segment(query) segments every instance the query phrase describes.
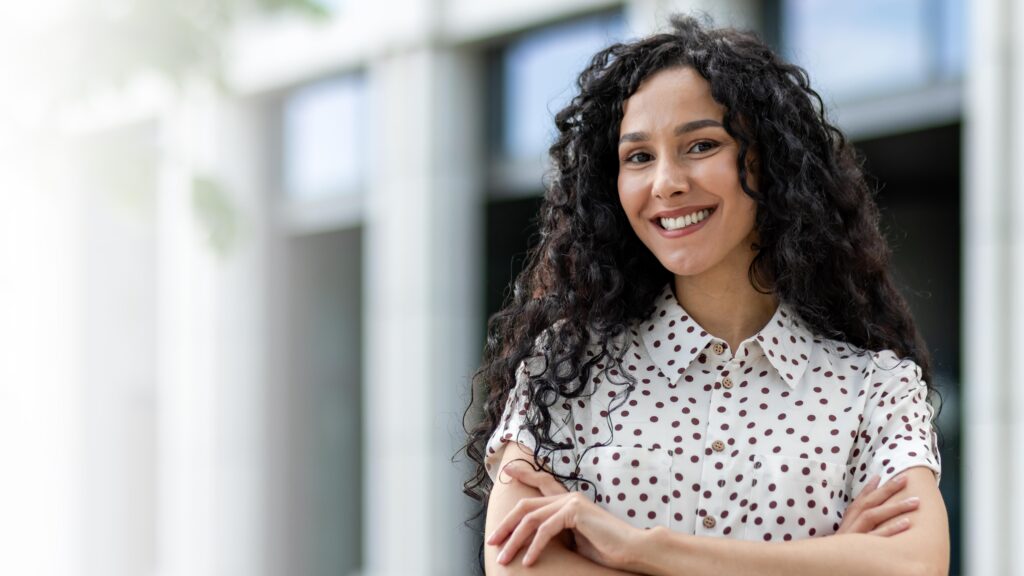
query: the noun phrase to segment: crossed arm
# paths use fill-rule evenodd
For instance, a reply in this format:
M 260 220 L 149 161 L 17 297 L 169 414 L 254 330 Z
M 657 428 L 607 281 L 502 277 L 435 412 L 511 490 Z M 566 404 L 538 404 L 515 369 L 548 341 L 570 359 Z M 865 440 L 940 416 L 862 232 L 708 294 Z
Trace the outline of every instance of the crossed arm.
M 865 574 L 927 576 L 947 575 L 949 567 L 949 542 L 946 510 L 932 472 L 923 466 L 906 470 L 907 482 L 889 501 L 915 496 L 920 497 L 920 506 L 893 519 L 909 517 L 912 527 L 894 535 L 843 534 L 779 543 L 762 543 L 682 534 L 662 528 L 646 531 L 634 544 L 630 561 L 619 571 L 595 563 L 572 551 L 559 539 L 552 540 L 530 567 L 521 566 L 526 546 L 505 566 L 496 561 L 499 548 L 485 545 L 485 568 L 489 576 L 524 573 L 569 576 L 576 574 L 595 574 L 601 576 L 629 574 L 670 575 L 698 575 L 744 574 L 796 576 L 827 573 L 833 576 Z M 520 499 L 541 496 L 540 490 L 504 475 L 495 485 L 489 502 L 486 533 L 490 534 Z M 511 442 L 503 455 L 502 466 L 516 458 L 532 459 L 532 453 Z
M 563 539 L 555 538 L 546 546 L 534 564 L 528 567 L 521 565 L 526 551 L 525 546 L 508 564 L 502 565 L 498 563 L 497 558 L 500 548 L 495 546 L 485 546 L 485 568 L 487 576 L 502 576 L 520 574 L 570 576 L 616 576 L 636 574 L 637 573 L 617 570 L 595 563 L 569 549 Z M 541 491 L 500 472 L 498 480 L 494 485 L 489 499 L 485 527 L 485 534 L 491 534 L 501 521 L 522 498 L 542 497 Z M 500 468 L 518 458 L 534 461 L 532 452 L 511 441 L 504 451 Z
M 907 469 L 907 484 L 893 498 L 901 499 L 917 495 L 921 500 L 919 508 L 905 514 L 911 518 L 911 527 L 903 532 L 886 537 L 855 533 L 841 534 L 809 539 L 777 543 L 739 541 L 674 533 L 664 528 L 652 530 L 650 536 L 641 546 L 638 562 L 630 568 L 644 574 L 657 575 L 708 575 L 715 574 L 775 576 L 794 576 L 828 574 L 832 576 L 878 575 L 945 576 L 949 569 L 949 541 L 946 511 L 932 471 L 922 466 Z

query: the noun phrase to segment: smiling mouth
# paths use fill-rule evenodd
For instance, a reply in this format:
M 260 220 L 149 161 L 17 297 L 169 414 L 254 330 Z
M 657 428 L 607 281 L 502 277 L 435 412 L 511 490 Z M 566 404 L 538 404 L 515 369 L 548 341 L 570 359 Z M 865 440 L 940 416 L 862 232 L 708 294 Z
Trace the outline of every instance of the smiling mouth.
M 704 221 L 713 214 L 717 207 L 710 207 L 681 217 L 671 218 L 656 218 L 652 220 L 659 228 L 668 231 L 674 231 L 684 229 Z

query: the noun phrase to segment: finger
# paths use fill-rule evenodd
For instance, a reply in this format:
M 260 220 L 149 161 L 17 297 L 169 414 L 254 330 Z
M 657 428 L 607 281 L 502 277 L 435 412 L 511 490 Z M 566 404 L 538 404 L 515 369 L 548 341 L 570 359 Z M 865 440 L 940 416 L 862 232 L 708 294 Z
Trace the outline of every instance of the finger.
M 865 512 L 862 516 L 863 522 L 862 526 L 866 530 L 872 529 L 900 515 L 916 509 L 919 505 L 919 499 L 914 498 L 910 498 L 902 501 L 877 507 Z
M 523 565 L 528 566 L 534 563 L 536 559 L 550 541 L 552 539 L 566 530 L 566 524 L 565 519 L 569 512 L 571 507 L 568 505 L 563 505 L 558 511 L 540 525 L 532 542 L 523 558 Z
M 907 478 L 906 474 L 901 474 L 891 479 L 883 485 L 871 495 L 874 498 L 878 498 L 882 502 L 886 501 L 890 497 L 904 488 L 906 484 Z
M 848 508 L 847 515 L 849 516 L 848 521 L 853 522 L 857 520 L 862 512 L 869 510 L 887 501 L 890 497 L 901 489 L 905 485 L 906 477 L 902 473 L 901 475 L 878 488 L 868 492 L 865 490 L 860 494 Z
M 868 494 L 875 490 L 878 486 L 880 479 L 880 475 L 876 474 L 871 479 L 864 487 L 860 493 L 857 497 L 859 498 Z
M 856 495 L 853 501 L 848 507 L 846 515 L 851 522 L 855 518 L 858 512 L 864 505 L 867 495 L 872 493 L 877 487 L 881 476 L 876 474 L 869 481 L 862 489 L 860 493 Z
M 548 518 L 560 509 L 562 501 L 555 501 L 524 516 L 509 537 L 498 557 L 498 562 L 504 564 L 512 560 L 526 541 L 531 538 L 539 526 Z
M 900 502 L 888 504 L 876 507 L 866 511 L 855 520 L 848 523 L 848 529 L 841 532 L 867 533 L 885 523 L 897 518 L 901 515 L 912 511 L 919 506 L 919 502 L 914 499 L 907 499 Z
M 910 526 L 910 522 L 909 518 L 904 518 L 895 522 L 882 526 L 881 526 L 870 532 L 867 534 L 881 536 L 890 536 L 907 530 Z
M 516 504 L 502 520 L 487 539 L 487 544 L 500 544 L 515 528 L 519 523 L 521 518 L 533 511 L 546 505 L 555 500 L 558 497 L 539 497 L 537 498 L 526 498 L 519 500 Z
M 551 496 L 568 493 L 568 491 L 554 476 L 543 470 L 535 470 L 528 464 L 522 461 L 512 461 L 504 469 L 506 474 L 525 484 L 539 489 L 544 496 Z

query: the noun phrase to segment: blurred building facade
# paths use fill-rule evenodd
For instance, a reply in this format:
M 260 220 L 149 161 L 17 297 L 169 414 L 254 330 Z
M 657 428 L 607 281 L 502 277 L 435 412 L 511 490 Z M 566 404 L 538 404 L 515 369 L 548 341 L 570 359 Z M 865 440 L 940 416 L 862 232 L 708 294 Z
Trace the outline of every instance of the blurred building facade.
M 88 192 L 73 214 L 81 335 L 74 345 L 87 389 L 75 406 L 80 431 L 74 556 L 86 574 L 439 575 L 475 573 L 480 524 L 465 524 L 476 509 L 461 489 L 470 472 L 463 456 L 451 462 L 463 442 L 463 411 L 470 402 L 469 377 L 480 361 L 486 318 L 499 307 L 531 237 L 555 112 L 571 97 L 576 74 L 598 48 L 663 28 L 673 11 L 703 10 L 720 23 L 752 28 L 809 71 L 841 127 L 866 154 L 901 282 L 934 356 L 935 383 L 941 392 L 942 490 L 950 516 L 954 574 L 1024 574 L 1024 499 L 1014 480 L 1024 477 L 1024 390 L 1024 303 L 1024 229 L 1012 223 L 1024 213 L 1024 43 L 1012 30 L 1024 29 L 1024 12 L 1011 0 L 920 0 L 849 2 L 802 0 L 446 0 L 394 0 L 388 3 L 330 2 L 331 17 L 322 23 L 283 17 L 247 20 L 234 28 L 227 42 L 226 90 L 188 81 L 171 97 L 140 98 L 151 105 L 119 110 L 80 131 L 66 189 Z M 107 161 L 140 195 L 111 200 L 90 175 Z M 129 280 L 112 285 L 92 273 L 88 261 L 101 253 L 103 273 Z

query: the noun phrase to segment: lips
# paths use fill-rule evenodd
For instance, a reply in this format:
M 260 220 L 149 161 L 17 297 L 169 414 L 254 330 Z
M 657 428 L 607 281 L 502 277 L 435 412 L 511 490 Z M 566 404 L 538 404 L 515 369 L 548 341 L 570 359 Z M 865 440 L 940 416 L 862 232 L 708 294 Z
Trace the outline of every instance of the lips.
M 717 206 L 718 205 L 694 205 L 671 210 L 663 211 L 657 213 L 650 218 L 650 221 L 656 224 L 660 225 L 660 218 L 676 218 L 698 212 L 704 209 L 708 209 L 713 213 Z

